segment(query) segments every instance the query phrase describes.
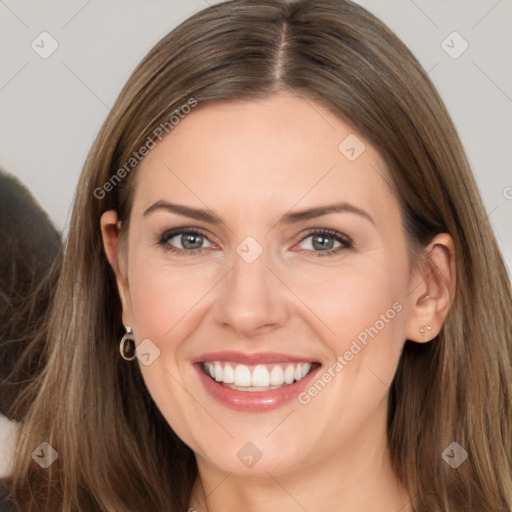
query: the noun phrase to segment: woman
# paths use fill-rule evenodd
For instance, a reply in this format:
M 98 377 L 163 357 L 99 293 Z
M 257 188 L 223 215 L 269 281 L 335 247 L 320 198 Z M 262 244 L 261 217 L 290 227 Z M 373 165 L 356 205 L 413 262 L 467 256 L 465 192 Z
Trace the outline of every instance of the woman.
M 14 472 L 8 484 L 11 500 L 23 510 L 67 511 L 194 510 L 492 511 L 509 510 L 512 504 L 511 459 L 511 292 L 505 268 L 453 124 L 428 77 L 413 56 L 391 32 L 363 8 L 344 0 L 260 1 L 234 0 L 210 7 L 187 20 L 157 44 L 130 77 L 92 147 L 79 184 L 65 254 L 48 324 L 48 363 L 31 385 L 33 403 L 23 425 Z

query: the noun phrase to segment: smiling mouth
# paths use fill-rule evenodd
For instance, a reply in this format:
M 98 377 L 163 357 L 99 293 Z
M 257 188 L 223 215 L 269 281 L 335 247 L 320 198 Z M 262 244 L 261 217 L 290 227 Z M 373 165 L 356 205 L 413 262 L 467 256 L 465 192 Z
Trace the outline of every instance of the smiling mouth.
M 207 361 L 201 363 L 200 366 L 204 374 L 217 383 L 232 389 L 240 391 L 259 392 L 268 391 L 292 385 L 305 377 L 315 368 L 320 364 L 312 362 L 291 363 L 293 362 L 250 365 L 220 361 Z

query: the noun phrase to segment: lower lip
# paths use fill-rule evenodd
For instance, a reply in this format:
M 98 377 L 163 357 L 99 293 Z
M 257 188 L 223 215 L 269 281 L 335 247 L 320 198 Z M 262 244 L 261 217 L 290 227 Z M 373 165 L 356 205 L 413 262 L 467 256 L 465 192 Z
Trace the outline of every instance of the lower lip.
M 203 385 L 208 393 L 217 401 L 229 408 L 241 412 L 245 412 L 258 413 L 271 411 L 279 408 L 297 398 L 299 394 L 305 390 L 314 376 L 320 368 L 320 366 L 314 368 L 302 379 L 289 385 L 285 385 L 277 389 L 266 391 L 241 391 L 229 388 L 215 381 L 205 374 L 201 367 L 201 364 L 195 364 L 196 369 Z

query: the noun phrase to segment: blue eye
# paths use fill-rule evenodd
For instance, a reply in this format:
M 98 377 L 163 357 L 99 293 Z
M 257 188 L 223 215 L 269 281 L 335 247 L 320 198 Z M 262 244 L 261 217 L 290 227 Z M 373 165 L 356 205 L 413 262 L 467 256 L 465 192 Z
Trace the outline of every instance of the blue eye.
M 180 255 L 189 256 L 193 256 L 201 253 L 205 250 L 210 249 L 214 246 L 202 232 L 195 228 L 180 228 L 174 230 L 166 231 L 158 240 L 159 245 L 163 246 L 166 251 Z M 306 240 L 311 239 L 307 248 L 303 248 L 301 252 L 320 257 L 334 255 L 353 246 L 352 240 L 347 236 L 332 230 L 318 229 L 312 231 L 299 242 L 303 244 Z
M 311 253 L 312 255 L 322 257 L 337 254 L 346 249 L 351 248 L 353 244 L 350 238 L 335 231 L 327 230 L 318 230 L 310 232 L 306 237 L 302 239 L 301 243 L 309 239 L 311 239 L 309 244 L 310 248 L 304 250 Z
M 195 229 L 189 228 L 181 228 L 176 230 L 165 232 L 160 238 L 159 243 L 164 246 L 165 249 L 176 253 L 187 254 L 196 254 L 207 248 L 212 246 L 203 233 Z M 210 245 L 206 247 L 201 247 L 205 241 Z M 182 247 L 176 246 L 178 243 Z

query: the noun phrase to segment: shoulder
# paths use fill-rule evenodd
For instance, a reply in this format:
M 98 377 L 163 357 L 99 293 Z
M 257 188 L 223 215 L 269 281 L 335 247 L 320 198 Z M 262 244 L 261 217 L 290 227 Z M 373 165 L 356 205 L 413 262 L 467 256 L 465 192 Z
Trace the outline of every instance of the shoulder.
M 0 480 L 7 478 L 10 474 L 14 454 L 13 452 L 19 430 L 19 425 L 17 422 L 10 420 L 0 413 Z
M 7 497 L 10 487 L 10 481 L 9 477 L 11 469 L 13 457 L 13 448 L 15 444 L 19 426 L 16 422 L 9 420 L 4 416 L 0 414 L 0 512 L 14 512 L 13 506 L 7 501 Z

